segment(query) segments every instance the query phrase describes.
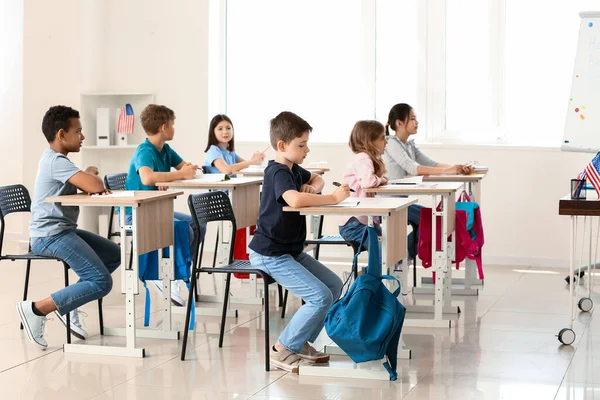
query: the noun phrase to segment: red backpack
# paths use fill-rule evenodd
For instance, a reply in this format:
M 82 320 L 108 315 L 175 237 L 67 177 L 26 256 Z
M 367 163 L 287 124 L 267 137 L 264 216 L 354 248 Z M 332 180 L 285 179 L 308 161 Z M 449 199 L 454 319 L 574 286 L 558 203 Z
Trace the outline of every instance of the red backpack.
M 453 262 L 458 270 L 461 261 L 468 258 L 476 261 L 480 279 L 484 278 L 481 255 L 481 249 L 484 243 L 483 229 L 479 207 L 476 203 L 463 200 L 470 200 L 466 193 L 460 196 L 458 204 L 465 203 L 471 207 L 461 207 L 455 211 L 455 225 L 456 237 L 455 256 Z M 419 237 L 418 244 L 418 255 L 421 260 L 424 267 L 428 269 L 432 265 L 431 261 L 432 213 L 432 208 L 422 208 L 420 212 Z M 436 237 L 436 249 L 441 249 L 441 229 L 442 221 L 439 215 L 436 221 L 437 232 Z M 470 231 L 466 228 L 470 212 L 473 212 L 472 227 Z M 437 207 L 438 212 L 441 210 L 441 202 Z M 448 240 L 452 241 L 452 236 L 449 234 Z

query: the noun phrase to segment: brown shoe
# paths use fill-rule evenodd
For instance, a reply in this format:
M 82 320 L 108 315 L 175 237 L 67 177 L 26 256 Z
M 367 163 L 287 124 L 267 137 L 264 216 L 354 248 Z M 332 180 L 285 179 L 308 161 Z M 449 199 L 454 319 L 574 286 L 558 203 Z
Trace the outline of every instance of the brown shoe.
M 272 351 L 270 355 L 270 362 L 275 366 L 281 369 L 294 373 L 298 373 L 299 367 L 304 366 L 313 366 L 315 363 L 304 359 L 298 354 L 292 352 L 286 349 L 278 351 L 273 347 Z
M 326 353 L 317 350 L 307 342 L 303 346 L 301 353 L 298 354 L 302 359 L 316 363 L 326 363 L 330 360 L 330 355 Z

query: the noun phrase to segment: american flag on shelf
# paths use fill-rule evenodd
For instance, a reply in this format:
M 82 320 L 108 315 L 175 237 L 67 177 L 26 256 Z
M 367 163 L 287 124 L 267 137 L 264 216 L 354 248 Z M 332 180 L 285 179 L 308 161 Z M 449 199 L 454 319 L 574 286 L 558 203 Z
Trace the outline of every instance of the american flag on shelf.
M 580 175 L 583 175 L 591 183 L 600 198 L 600 152 L 595 155 L 595 156 L 585 169 Z
M 130 104 L 126 104 L 125 106 L 120 109 L 118 120 L 118 127 L 117 132 L 121 134 L 132 134 L 134 130 L 134 114 L 132 106 Z

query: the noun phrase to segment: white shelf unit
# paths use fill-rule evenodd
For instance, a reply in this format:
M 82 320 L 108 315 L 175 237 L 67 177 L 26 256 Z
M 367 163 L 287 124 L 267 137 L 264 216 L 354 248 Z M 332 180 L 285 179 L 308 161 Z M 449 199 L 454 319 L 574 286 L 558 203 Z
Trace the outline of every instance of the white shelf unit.
M 141 92 L 119 93 L 115 92 L 95 93 L 82 93 L 80 99 L 80 113 L 83 131 L 85 138 L 80 153 L 71 159 L 82 169 L 92 165 L 98 167 L 101 176 L 116 173 L 128 172 L 129 163 L 135 149 L 147 137 L 141 125 L 140 114 L 147 105 L 155 102 L 154 94 Z M 117 127 L 118 109 L 124 107 L 127 103 L 131 104 L 135 114 L 134 125 L 134 133 L 129 135 L 127 145 L 115 145 L 115 136 Z M 99 232 L 99 219 L 105 220 L 109 209 L 90 207 L 81 208 L 79 221 L 81 228 L 106 236 L 105 227 Z M 111 144 L 110 146 L 97 146 L 96 133 L 96 117 L 98 108 L 109 108 Z
M 146 135 L 141 125 L 140 118 L 141 111 L 149 104 L 154 103 L 154 94 L 137 92 L 135 93 L 85 93 L 81 94 L 81 108 L 80 112 L 85 140 L 82 148 L 107 148 L 97 146 L 96 135 L 96 112 L 98 108 L 109 108 L 110 124 L 111 147 L 127 147 L 125 146 L 116 146 L 116 133 L 118 114 L 118 110 L 123 107 L 128 103 L 132 106 L 135 115 L 134 124 L 134 133 L 128 136 L 128 146 L 136 146 L 145 140 Z

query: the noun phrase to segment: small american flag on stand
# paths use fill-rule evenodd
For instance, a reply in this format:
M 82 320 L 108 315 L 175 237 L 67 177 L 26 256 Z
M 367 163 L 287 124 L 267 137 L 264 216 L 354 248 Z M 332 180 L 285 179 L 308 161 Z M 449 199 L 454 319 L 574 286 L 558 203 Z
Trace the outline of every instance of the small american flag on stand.
M 596 191 L 596 192 L 600 198 L 600 152 L 596 154 L 596 155 L 581 174 L 583 174 L 592 185 Z
M 132 134 L 134 130 L 134 115 L 132 106 L 130 104 L 126 104 L 126 106 L 121 108 L 118 119 L 118 127 L 117 132 L 121 134 Z

